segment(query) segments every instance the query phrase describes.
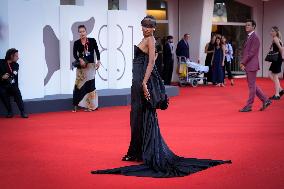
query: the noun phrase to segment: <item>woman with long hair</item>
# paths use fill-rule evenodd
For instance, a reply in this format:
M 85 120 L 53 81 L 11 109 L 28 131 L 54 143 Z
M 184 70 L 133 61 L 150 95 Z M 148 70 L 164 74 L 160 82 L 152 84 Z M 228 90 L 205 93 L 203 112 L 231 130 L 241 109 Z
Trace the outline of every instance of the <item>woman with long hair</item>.
M 211 62 L 212 68 L 212 80 L 213 84 L 214 84 L 219 87 L 221 86 L 224 87 L 224 70 L 223 72 L 224 67 L 225 53 L 225 48 L 223 44 L 222 45 L 221 37 L 216 37 L 214 51 L 212 59 L 212 64 Z
M 284 93 L 284 91 L 280 83 L 279 78 L 281 71 L 282 61 L 284 57 L 282 57 L 283 55 L 283 46 L 282 37 L 278 27 L 274 26 L 272 28 L 270 33 L 273 39 L 272 42 L 272 47 L 274 52 L 278 52 L 278 60 L 272 62 L 270 67 L 269 69 L 270 73 L 270 77 L 273 82 L 274 82 L 275 94 L 271 97 L 269 98 L 272 100 L 280 100 L 280 98 Z
M 224 69 L 223 68 L 224 72 L 224 80 L 225 78 L 225 71 L 227 71 L 228 76 L 228 80 L 229 79 L 232 86 L 234 85 L 233 74 L 232 76 L 231 66 L 233 58 L 233 50 L 232 45 L 228 42 L 226 37 L 224 36 L 222 36 L 221 40 L 225 48 L 225 54 Z
M 207 82 L 212 82 L 212 69 L 211 64 L 214 51 L 214 45 L 215 47 L 214 43 L 215 45 L 216 35 L 214 34 L 212 34 L 210 42 L 206 44 L 205 49 L 206 57 L 205 62 L 205 66 L 208 66 L 209 68 L 209 69 L 208 73 L 205 73 L 204 76 L 205 77 L 207 78 Z
M 154 101 L 153 97 L 158 94 L 153 94 L 153 87 L 164 88 L 162 80 L 155 66 L 155 40 L 153 36 L 153 32 L 157 22 L 153 16 L 146 16 L 141 22 L 144 37 L 140 43 L 135 48 L 135 56 L 133 62 L 133 77 L 131 91 L 131 112 L 130 116 L 131 122 L 131 140 L 129 149 L 127 155 L 122 159 L 125 161 L 142 161 L 143 163 L 139 165 L 134 165 L 112 169 L 92 171 L 93 174 L 121 174 L 129 176 L 154 177 L 179 177 L 188 175 L 208 168 L 214 166 L 225 163 L 230 163 L 230 161 L 204 159 L 186 158 L 178 156 L 171 151 L 165 142 L 160 132 L 156 108 L 149 103 Z M 153 84 L 159 82 L 159 86 Z
M 83 24 L 78 26 L 78 31 L 80 35 L 80 39 L 74 42 L 73 51 L 73 55 L 76 60 L 79 64 L 77 66 L 76 75 L 76 79 L 73 94 L 73 108 L 74 106 L 73 112 L 76 112 L 78 106 L 85 108 L 86 111 L 95 111 L 98 107 L 98 97 L 96 92 L 95 81 L 95 71 L 99 68 L 100 64 L 100 55 L 97 44 L 96 40 L 93 38 L 87 38 L 87 32 L 86 28 Z M 95 60 L 94 51 L 96 53 L 97 63 Z

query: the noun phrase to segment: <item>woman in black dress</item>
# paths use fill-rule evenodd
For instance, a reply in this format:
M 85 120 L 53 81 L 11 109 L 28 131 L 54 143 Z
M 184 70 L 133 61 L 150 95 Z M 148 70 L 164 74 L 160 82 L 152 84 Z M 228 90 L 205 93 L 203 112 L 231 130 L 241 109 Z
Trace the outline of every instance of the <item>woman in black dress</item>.
M 98 97 L 96 92 L 95 81 L 95 71 L 99 68 L 100 64 L 100 55 L 96 41 L 94 38 L 88 38 L 86 28 L 83 24 L 78 27 L 78 31 L 80 35 L 80 39 L 74 42 L 73 51 L 73 55 L 76 61 L 81 65 L 77 66 L 76 75 L 76 79 L 74 88 L 73 93 L 73 105 L 74 107 L 73 112 L 76 112 L 78 106 L 85 108 L 86 111 L 95 111 L 98 107 Z M 96 54 L 97 61 L 95 64 L 95 60 L 94 51 Z
M 280 98 L 284 93 L 283 87 L 282 89 L 279 79 L 279 76 L 281 72 L 282 61 L 283 47 L 283 43 L 281 40 L 281 34 L 278 28 L 279 27 L 273 26 L 271 32 L 270 32 L 273 39 L 272 43 L 272 47 L 274 52 L 278 52 L 278 60 L 274 62 L 272 62 L 270 67 L 269 69 L 270 73 L 270 77 L 273 82 L 274 82 L 275 90 L 275 94 L 271 97 L 269 98 L 272 100 L 280 100 Z
M 153 79 L 161 80 L 157 70 L 154 64 L 155 60 L 155 40 L 153 36 L 153 30 L 156 25 L 156 21 L 154 17 L 150 16 L 146 16 L 141 23 L 144 37 L 138 46 L 135 47 L 135 57 L 133 61 L 133 77 L 131 91 L 131 134 L 132 136 L 129 150 L 127 156 L 129 161 L 143 160 L 143 164 L 104 170 L 91 171 L 94 174 L 120 174 L 130 176 L 153 177 L 176 177 L 185 176 L 208 168 L 214 166 L 225 163 L 230 163 L 230 161 L 214 160 L 204 159 L 186 158 L 175 155 L 169 148 L 162 137 L 160 132 L 156 110 L 148 103 L 152 95 L 149 90 L 153 86 L 149 80 L 153 81 Z
M 205 62 L 205 66 L 208 66 L 209 68 L 208 74 L 207 72 L 206 74 L 205 72 L 204 77 L 207 77 L 207 82 L 212 82 L 212 70 L 211 63 L 214 51 L 216 36 L 217 35 L 213 34 L 212 33 L 211 40 L 210 42 L 206 44 L 205 49 L 205 53 L 207 54 L 206 57 Z
M 221 40 L 221 37 L 216 37 L 215 43 L 213 56 L 212 59 L 212 65 L 211 63 L 212 69 L 212 81 L 215 86 L 222 87 L 220 86 L 224 87 L 224 73 L 223 68 L 224 70 L 225 51 L 225 47 Z

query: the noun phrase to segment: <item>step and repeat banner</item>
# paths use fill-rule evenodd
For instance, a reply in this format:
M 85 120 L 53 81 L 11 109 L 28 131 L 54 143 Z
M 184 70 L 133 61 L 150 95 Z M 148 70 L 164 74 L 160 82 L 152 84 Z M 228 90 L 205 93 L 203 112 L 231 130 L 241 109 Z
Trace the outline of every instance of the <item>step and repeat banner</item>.
M 146 1 L 136 0 L 127 0 L 127 10 L 108 10 L 108 1 L 104 0 L 84 0 L 81 6 L 75 5 L 61 5 L 59 0 L 48 1 L 44 0 L 4 0 L 1 3 L 0 32 L 0 40 L 1 44 L 0 51 L 3 58 L 7 49 L 13 47 L 18 49 L 20 58 L 18 62 L 20 64 L 19 79 L 20 88 L 24 99 L 42 98 L 47 95 L 62 94 L 72 94 L 75 78 L 76 69 L 72 70 L 71 63 L 74 59 L 72 50 L 74 41 L 79 40 L 78 25 L 84 24 L 87 29 L 88 37 L 93 37 L 97 41 L 101 57 L 102 66 L 97 70 L 96 77 L 96 85 L 97 89 L 116 89 L 127 88 L 131 87 L 132 71 L 133 45 L 138 44 L 142 38 L 140 22 L 145 15 L 146 5 Z

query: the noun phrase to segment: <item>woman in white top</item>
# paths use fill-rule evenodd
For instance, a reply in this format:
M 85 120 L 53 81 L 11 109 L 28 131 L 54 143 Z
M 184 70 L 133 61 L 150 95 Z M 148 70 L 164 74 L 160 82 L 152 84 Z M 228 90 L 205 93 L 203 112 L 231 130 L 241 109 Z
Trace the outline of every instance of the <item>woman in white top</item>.
M 225 70 L 226 70 L 228 75 L 228 79 L 229 79 L 232 86 L 234 85 L 234 82 L 231 70 L 231 66 L 233 57 L 233 49 L 231 44 L 227 42 L 227 40 L 225 36 L 222 36 L 222 42 L 224 45 L 225 49 L 225 53 L 224 70 L 224 80 L 225 78 Z

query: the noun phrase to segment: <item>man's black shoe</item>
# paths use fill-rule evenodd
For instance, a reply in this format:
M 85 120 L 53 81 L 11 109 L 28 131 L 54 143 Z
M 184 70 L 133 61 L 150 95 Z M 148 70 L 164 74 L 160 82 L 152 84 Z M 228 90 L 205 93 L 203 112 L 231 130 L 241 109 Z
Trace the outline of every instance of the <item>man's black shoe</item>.
M 249 112 L 253 110 L 249 107 L 245 107 L 240 110 L 238 111 L 241 112 Z
M 272 101 L 270 100 L 268 100 L 264 102 L 262 108 L 261 106 L 260 111 L 264 111 L 270 104 L 271 106 Z

